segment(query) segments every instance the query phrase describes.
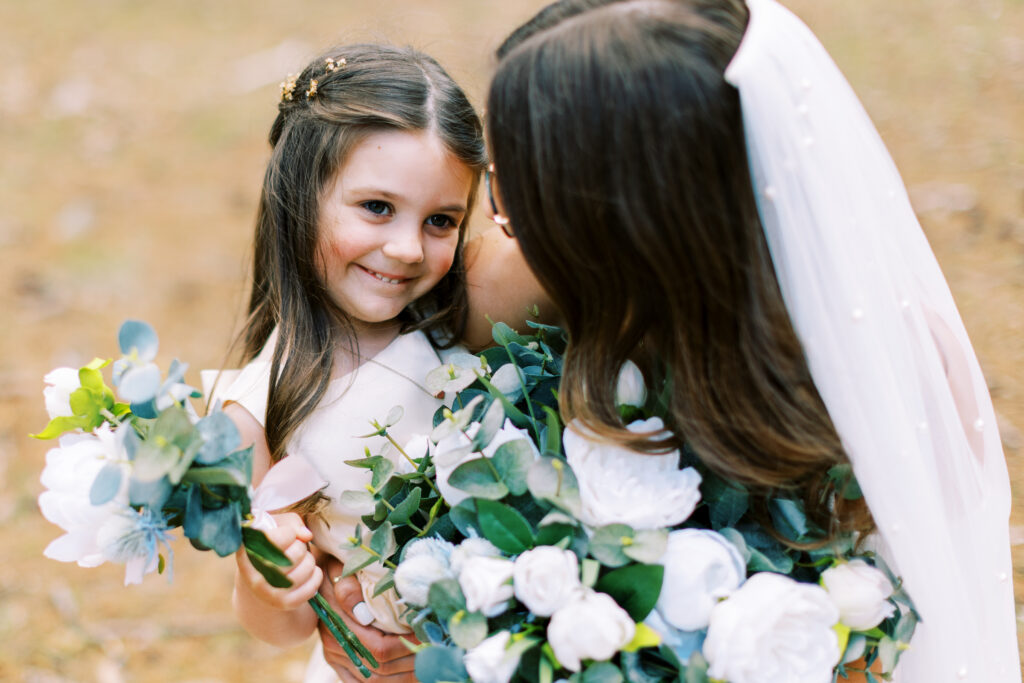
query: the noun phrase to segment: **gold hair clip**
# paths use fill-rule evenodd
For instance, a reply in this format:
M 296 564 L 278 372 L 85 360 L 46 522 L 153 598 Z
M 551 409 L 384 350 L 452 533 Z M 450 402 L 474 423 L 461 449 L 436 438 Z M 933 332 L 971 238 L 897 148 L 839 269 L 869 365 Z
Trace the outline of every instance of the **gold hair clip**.
M 337 70 L 346 66 L 347 62 L 346 58 L 342 58 L 336 61 L 333 57 L 329 57 L 325 59 L 326 71 L 329 72 L 333 72 Z
M 315 79 L 311 79 L 310 82 L 309 89 L 306 90 L 305 94 L 307 99 L 314 97 L 317 93 L 318 81 Z
M 297 75 L 289 74 L 286 79 L 286 80 L 280 83 L 281 91 L 281 97 L 282 101 L 293 101 L 293 94 L 296 87 L 298 77 Z

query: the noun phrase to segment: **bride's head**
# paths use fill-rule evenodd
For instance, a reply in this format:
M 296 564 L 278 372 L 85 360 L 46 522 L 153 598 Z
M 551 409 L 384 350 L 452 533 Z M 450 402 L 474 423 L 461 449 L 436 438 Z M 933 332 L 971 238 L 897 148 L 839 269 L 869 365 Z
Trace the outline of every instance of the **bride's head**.
M 748 167 L 740 99 L 723 75 L 742 38 L 748 16 L 744 4 L 733 0 L 570 0 L 550 5 L 503 44 L 486 109 L 495 170 L 495 188 L 528 263 L 563 312 L 571 340 L 561 394 L 565 417 L 580 419 L 602 434 L 653 451 L 659 444 L 641 443 L 622 426 L 613 400 L 617 372 L 628 357 L 642 364 L 650 381 L 671 380 L 670 423 L 676 433 L 713 469 L 767 497 L 782 490 L 798 491 L 819 523 L 830 529 L 832 488 L 825 473 L 847 457 L 816 389 L 778 287 L 758 215 Z M 847 524 L 851 514 L 839 508 L 834 515 Z

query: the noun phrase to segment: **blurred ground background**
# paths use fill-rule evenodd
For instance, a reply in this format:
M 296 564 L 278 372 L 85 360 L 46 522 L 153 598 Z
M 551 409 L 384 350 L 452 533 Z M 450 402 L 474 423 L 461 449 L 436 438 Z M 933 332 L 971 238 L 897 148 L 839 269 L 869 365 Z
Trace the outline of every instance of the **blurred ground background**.
M 41 518 L 35 503 L 47 445 L 26 437 L 46 424 L 41 377 L 55 365 L 79 366 L 94 356 L 116 356 L 115 330 L 125 317 L 148 319 L 161 334 L 161 365 L 178 356 L 197 368 L 219 366 L 240 309 L 257 191 L 267 153 L 265 136 L 276 110 L 277 83 L 328 44 L 362 39 L 410 43 L 437 56 L 480 104 L 492 64 L 490 55 L 504 34 L 542 5 L 544 0 L 381 0 L 370 2 L 146 0 L 0 0 L 0 613 L 0 681 L 192 681 L 292 681 L 300 678 L 306 651 L 284 652 L 255 642 L 237 627 L 229 608 L 232 562 L 176 544 L 174 582 L 151 575 L 142 587 L 123 588 L 120 567 L 81 569 L 43 559 L 42 550 L 59 532 Z M 995 401 L 1015 489 L 1014 541 L 1024 543 L 1024 143 L 1024 0 L 789 0 L 788 4 L 816 31 L 857 90 L 892 150 L 975 343 Z M 1024 595 L 1024 544 L 1014 548 L 1018 602 Z

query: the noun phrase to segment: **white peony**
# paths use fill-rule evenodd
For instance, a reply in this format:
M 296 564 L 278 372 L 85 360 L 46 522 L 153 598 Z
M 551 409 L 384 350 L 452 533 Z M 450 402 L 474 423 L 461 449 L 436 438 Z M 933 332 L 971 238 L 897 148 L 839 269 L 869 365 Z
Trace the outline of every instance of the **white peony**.
M 741 585 L 745 577 L 745 562 L 736 547 L 723 536 L 713 531 L 701 529 L 673 530 L 669 535 L 666 550 L 660 562 L 665 568 L 664 579 L 656 608 L 666 623 L 684 631 L 696 631 L 707 627 L 712 609 L 721 599 L 729 596 Z
M 703 653 L 709 664 L 708 674 L 710 678 L 726 680 L 732 683 L 777 683 L 781 681 L 798 681 L 802 683 L 832 683 L 833 670 L 840 658 L 838 638 L 833 628 L 840 615 L 824 590 L 816 585 L 797 582 L 780 574 L 761 572 L 750 577 L 732 596 L 716 605 L 712 611 Z
M 548 625 L 547 632 L 548 641 L 560 663 L 569 670 L 576 672 L 580 671 L 582 660 L 587 659 L 599 661 L 608 660 L 632 640 L 635 633 L 635 624 L 626 612 L 607 594 L 589 591 L 577 600 L 570 602 L 554 613 Z
M 864 631 L 872 629 L 895 612 L 895 605 L 889 601 L 894 589 L 885 573 L 860 559 L 855 559 L 838 565 L 824 571 L 821 577 L 822 585 L 839 611 L 841 622 L 853 630 Z
M 465 597 L 467 610 L 471 612 L 480 612 L 489 617 L 497 616 L 507 609 L 509 600 L 514 596 L 512 581 L 514 564 L 510 559 L 476 556 L 465 561 L 458 576 L 458 581 Z
M 400 562 L 394 573 L 395 589 L 406 603 L 419 607 L 427 605 L 430 586 L 436 581 L 454 577 L 446 561 L 435 553 L 426 552 L 408 557 Z
M 97 536 L 100 529 L 127 508 L 128 498 L 127 492 L 129 459 L 123 445 L 124 432 L 113 432 L 108 425 L 102 425 L 92 433 L 67 435 L 60 439 L 58 448 L 51 449 L 46 455 L 46 464 L 40 480 L 45 490 L 39 495 L 38 504 L 44 517 L 67 532 L 49 544 L 44 551 L 45 556 L 59 561 L 75 562 L 84 567 L 95 567 L 112 558 L 105 555 Z M 98 472 L 109 463 L 117 463 L 123 467 L 121 486 L 114 499 L 96 507 L 90 501 L 90 490 Z
M 679 450 L 659 455 L 639 453 L 598 439 L 590 434 L 575 420 L 563 432 L 563 442 L 567 460 L 578 480 L 582 506 L 580 518 L 587 526 L 598 527 L 615 523 L 627 524 L 635 529 L 650 529 L 674 526 L 686 520 L 699 502 L 701 477 L 697 471 L 690 467 L 679 469 Z M 662 432 L 665 426 L 659 417 L 630 424 L 628 428 L 635 432 Z
M 616 404 L 620 406 L 627 406 L 642 407 L 647 401 L 647 392 L 642 373 L 637 365 L 631 360 L 626 361 L 621 368 L 618 376 L 615 397 Z
M 74 416 L 70 405 L 70 394 L 80 387 L 79 370 L 67 367 L 57 367 L 43 377 L 46 386 L 43 391 L 46 409 L 50 418 Z
M 584 590 L 580 580 L 578 559 L 575 553 L 552 546 L 541 546 L 518 555 L 514 563 L 514 596 L 534 614 L 540 616 L 549 616 L 568 602 L 580 598 L 579 593 Z
M 469 497 L 468 493 L 447 483 L 453 471 L 462 464 L 481 457 L 492 458 L 500 446 L 511 441 L 523 440 L 528 444 L 535 458 L 539 458 L 539 452 L 526 430 L 516 428 L 507 417 L 502 427 L 494 436 L 489 444 L 479 452 L 470 451 L 470 444 L 473 437 L 479 429 L 479 423 L 471 424 L 465 434 L 459 433 L 453 434 L 439 441 L 435 448 L 434 459 L 438 489 L 448 504 L 453 507 Z
M 520 661 L 520 655 L 515 651 L 510 651 L 508 647 L 511 639 L 510 631 L 500 631 L 486 639 L 466 653 L 464 657 L 464 663 L 470 679 L 476 683 L 509 683 Z

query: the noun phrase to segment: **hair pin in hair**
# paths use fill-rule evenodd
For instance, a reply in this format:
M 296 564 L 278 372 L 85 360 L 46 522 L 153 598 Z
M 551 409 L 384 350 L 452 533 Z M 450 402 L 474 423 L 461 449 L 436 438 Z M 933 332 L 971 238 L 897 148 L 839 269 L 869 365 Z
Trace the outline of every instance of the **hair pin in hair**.
M 284 81 L 280 83 L 281 91 L 281 97 L 282 101 L 292 101 L 297 82 L 298 77 L 297 75 L 289 74 Z
M 347 62 L 346 58 L 341 58 L 337 61 L 331 57 L 325 58 L 326 72 L 333 72 L 346 66 Z
M 318 81 L 315 79 L 310 79 L 310 83 L 308 88 L 305 93 L 307 99 L 310 99 L 316 96 L 317 92 L 318 85 Z

